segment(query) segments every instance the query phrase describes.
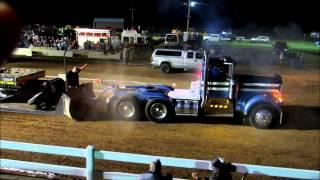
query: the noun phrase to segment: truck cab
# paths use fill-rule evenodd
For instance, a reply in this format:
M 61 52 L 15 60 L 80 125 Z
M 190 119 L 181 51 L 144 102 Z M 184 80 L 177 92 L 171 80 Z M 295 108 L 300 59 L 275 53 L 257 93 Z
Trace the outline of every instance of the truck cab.
M 169 96 L 175 100 L 177 106 L 182 101 L 186 107 L 186 104 L 191 103 L 193 108 L 191 111 L 183 109 L 178 111 L 184 115 L 202 116 L 215 117 L 228 117 L 241 119 L 244 124 L 250 124 L 258 128 L 272 128 L 277 122 L 282 124 L 282 113 L 281 109 L 282 101 L 281 91 L 282 81 L 280 75 L 275 75 L 274 77 L 264 76 L 259 76 L 240 74 L 234 74 L 234 63 L 230 57 L 217 57 L 215 58 L 209 58 L 203 62 L 201 74 L 201 78 L 197 85 L 191 86 L 190 90 L 185 91 L 183 96 L 178 96 L 181 92 L 181 90 L 176 90 L 169 93 Z M 186 99 L 182 97 L 188 97 L 188 93 L 190 98 Z

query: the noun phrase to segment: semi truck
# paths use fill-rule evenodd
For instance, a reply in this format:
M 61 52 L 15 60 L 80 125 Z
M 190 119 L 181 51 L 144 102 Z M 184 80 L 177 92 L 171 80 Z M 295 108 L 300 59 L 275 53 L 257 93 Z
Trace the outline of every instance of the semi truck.
M 175 89 L 171 86 L 163 85 L 137 86 L 114 86 L 107 90 L 110 95 L 106 100 L 108 111 L 118 118 L 131 120 L 145 117 L 150 120 L 156 122 L 165 122 L 169 121 L 174 117 L 183 116 L 212 117 L 212 121 L 216 117 L 228 117 L 236 119 L 245 124 L 249 124 L 257 128 L 271 128 L 278 124 L 282 124 L 282 112 L 281 107 L 283 100 L 281 95 L 282 79 L 280 75 L 268 76 L 257 76 L 242 74 L 234 74 L 234 61 L 229 57 L 222 57 L 208 58 L 205 54 L 201 69 L 200 77 L 198 81 L 191 82 L 191 87 L 188 89 Z

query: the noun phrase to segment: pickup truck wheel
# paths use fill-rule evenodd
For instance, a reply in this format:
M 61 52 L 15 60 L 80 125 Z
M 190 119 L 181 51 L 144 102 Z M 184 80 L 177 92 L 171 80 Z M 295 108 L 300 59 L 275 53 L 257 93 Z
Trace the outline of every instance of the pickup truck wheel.
M 266 129 L 271 128 L 274 126 L 275 120 L 276 120 L 278 116 L 274 109 L 269 105 L 261 104 L 256 106 L 250 111 L 250 112 L 248 116 L 248 120 L 252 126 L 257 127 L 255 128 Z
M 168 101 L 163 100 L 159 99 L 155 99 L 150 101 L 149 101 L 146 106 L 145 111 L 147 117 L 150 121 L 159 122 L 163 122 L 167 121 L 171 118 L 173 113 L 173 109 Z
M 140 118 L 140 114 L 141 114 L 138 109 L 139 109 L 139 105 L 138 101 L 135 97 L 131 96 L 127 96 L 120 99 L 116 104 L 115 110 L 116 116 L 117 118 L 127 120 L 136 120 Z
M 171 68 L 169 64 L 167 63 L 163 63 L 165 64 L 161 64 L 160 68 L 163 73 L 170 73 Z

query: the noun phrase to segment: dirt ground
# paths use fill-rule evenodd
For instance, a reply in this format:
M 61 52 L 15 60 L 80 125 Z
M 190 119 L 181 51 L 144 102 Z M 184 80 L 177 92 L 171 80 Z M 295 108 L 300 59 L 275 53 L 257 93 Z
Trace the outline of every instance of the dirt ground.
M 94 145 L 96 149 L 164 156 L 209 160 L 217 156 L 223 157 L 228 161 L 239 163 L 320 170 L 320 92 L 319 69 L 298 70 L 285 67 L 268 66 L 264 67 L 239 65 L 236 69 L 237 73 L 270 74 L 277 73 L 281 74 L 284 82 L 283 88 L 284 108 L 284 124 L 271 130 L 263 130 L 248 126 L 239 125 L 230 119 L 217 119 L 213 120 L 181 117 L 171 123 L 159 124 L 147 121 L 100 120 L 79 122 L 60 116 L 47 116 L 7 113 L 0 113 L 0 139 L 34 143 L 84 148 L 89 144 Z M 123 80 L 150 83 L 176 84 L 176 88 L 189 88 L 190 81 L 198 79 L 196 73 L 185 72 L 178 72 L 170 74 L 162 74 L 158 69 L 154 69 L 148 66 L 126 66 L 114 64 L 107 64 L 89 63 L 88 69 L 81 73 L 81 77 L 99 78 L 110 80 Z M 6 158 L 84 167 L 85 163 L 82 159 L 66 157 L 42 155 L 34 153 L 27 153 L 1 150 L 0 158 Z M 98 161 L 96 168 L 102 170 L 140 173 L 146 171 L 148 167 L 143 165 Z M 38 68 L 46 69 L 47 75 L 55 75 L 63 72 L 63 63 L 51 62 L 41 62 L 41 64 L 37 62 L 18 62 L 6 64 L 8 66 Z M 177 168 L 169 168 L 164 171 L 171 172 L 175 177 L 190 178 L 190 171 Z M 249 179 L 260 179 L 263 177 L 249 176 Z M 272 179 L 265 176 L 263 179 Z

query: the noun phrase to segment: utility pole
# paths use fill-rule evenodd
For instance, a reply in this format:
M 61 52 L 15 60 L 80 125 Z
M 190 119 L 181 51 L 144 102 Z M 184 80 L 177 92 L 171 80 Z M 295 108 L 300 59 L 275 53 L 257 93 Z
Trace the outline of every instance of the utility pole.
M 133 28 L 134 24 L 134 12 L 135 10 L 134 5 L 134 1 L 132 1 L 132 7 L 130 8 L 131 14 L 131 28 Z
M 188 9 L 187 18 L 187 25 L 186 32 L 189 32 L 189 24 L 190 14 L 191 2 L 192 1 L 188 0 L 187 5 Z

